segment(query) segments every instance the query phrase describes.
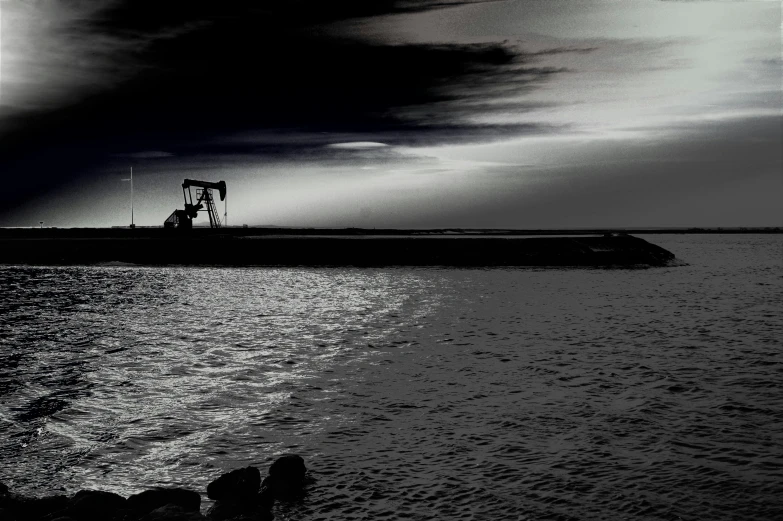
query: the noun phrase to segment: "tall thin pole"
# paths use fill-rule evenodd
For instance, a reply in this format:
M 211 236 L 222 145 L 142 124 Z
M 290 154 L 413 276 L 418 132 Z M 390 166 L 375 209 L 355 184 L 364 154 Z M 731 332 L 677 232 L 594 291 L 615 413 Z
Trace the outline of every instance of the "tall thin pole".
M 131 191 L 131 223 L 130 227 L 135 229 L 134 218 L 134 203 L 133 184 L 132 167 L 130 167 L 130 178 L 128 179 L 121 179 L 121 181 L 130 181 Z

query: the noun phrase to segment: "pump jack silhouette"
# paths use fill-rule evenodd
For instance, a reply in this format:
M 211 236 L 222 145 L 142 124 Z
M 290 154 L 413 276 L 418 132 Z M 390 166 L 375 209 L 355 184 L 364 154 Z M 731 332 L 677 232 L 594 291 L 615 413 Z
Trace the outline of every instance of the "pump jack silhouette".
M 210 182 L 185 179 L 182 184 L 184 203 L 184 210 L 176 209 L 164 222 L 164 228 L 192 229 L 192 220 L 202 211 L 207 213 L 211 228 L 219 228 L 223 226 L 216 208 L 212 190 L 216 188 L 219 192 L 221 201 L 226 201 L 226 181 Z M 196 187 L 196 198 L 194 203 L 191 187 Z M 228 217 L 227 212 L 223 215 Z

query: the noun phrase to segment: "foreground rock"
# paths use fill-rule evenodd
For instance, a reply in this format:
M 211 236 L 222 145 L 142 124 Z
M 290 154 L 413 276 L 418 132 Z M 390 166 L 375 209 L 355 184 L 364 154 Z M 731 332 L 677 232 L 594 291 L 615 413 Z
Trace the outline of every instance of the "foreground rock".
M 209 484 L 207 488 L 207 493 L 209 498 L 217 501 L 240 502 L 252 501 L 259 492 L 261 485 L 261 475 L 259 469 L 255 467 L 249 466 L 244 468 L 234 470 L 228 473 L 222 475 L 217 479 Z
M 197 492 L 180 488 L 157 488 L 144 491 L 126 498 L 114 493 L 103 491 L 83 490 L 70 497 L 59 495 L 38 498 L 22 496 L 11 492 L 5 484 L 0 483 L 0 521 L 251 521 L 268 521 L 273 519 L 272 509 L 275 499 L 290 501 L 302 492 L 306 471 L 304 461 L 299 455 L 284 455 L 276 460 L 270 468 L 268 476 L 262 482 L 260 470 L 254 466 L 237 469 L 222 475 L 207 486 L 207 496 L 217 502 L 208 512 L 206 517 L 200 513 L 201 495 Z
M 269 470 L 269 474 L 263 481 L 262 486 L 270 490 L 272 494 L 275 498 L 282 499 L 288 498 L 302 491 L 307 470 L 303 458 L 300 456 L 291 454 L 279 457 L 272 465 Z
M 138 514 L 143 515 L 165 506 L 170 505 L 176 506 L 188 512 L 200 512 L 201 498 L 200 494 L 196 492 L 179 488 L 158 488 L 149 490 L 130 496 L 127 501 L 129 509 Z
M 167 504 L 167 505 L 157 508 L 141 518 L 140 521 L 205 521 L 208 519 L 199 513 L 201 512 L 189 510 L 177 505 L 171 504 Z
M 207 486 L 208 496 L 217 502 L 206 514 L 211 521 L 235 520 L 271 520 L 273 516 L 271 510 L 275 499 L 287 501 L 296 497 L 302 490 L 307 469 L 302 458 L 297 455 L 285 455 L 278 458 L 270 467 L 268 476 L 261 483 L 259 470 L 254 467 L 247 467 L 224 474 Z
M 103 491 L 84 490 L 76 493 L 68 502 L 67 507 L 63 510 L 62 514 L 67 517 L 82 521 L 101 521 L 109 517 L 113 517 L 118 511 L 124 511 L 127 507 L 127 500 L 123 497 L 114 493 Z
M 0 519 L 5 521 L 6 519 L 24 521 L 41 519 L 52 514 L 63 511 L 67 506 L 69 501 L 67 497 L 63 495 L 59 495 L 37 498 L 26 497 L 8 492 L 0 495 Z
M 209 519 L 216 521 L 231 519 L 272 519 L 271 509 L 274 501 L 273 496 L 265 490 L 261 490 L 261 474 L 258 468 L 250 466 L 225 473 L 207 486 L 208 498 L 216 500 L 216 504 L 209 510 L 208 515 Z

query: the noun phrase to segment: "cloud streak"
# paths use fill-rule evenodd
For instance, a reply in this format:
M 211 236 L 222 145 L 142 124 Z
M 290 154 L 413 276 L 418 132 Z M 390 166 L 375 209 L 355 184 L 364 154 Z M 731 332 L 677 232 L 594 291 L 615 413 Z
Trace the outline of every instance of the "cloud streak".
M 504 44 L 389 44 L 338 35 L 326 30 L 333 23 L 348 19 L 450 7 L 464 2 L 277 2 L 155 2 L 122 0 L 96 11 L 92 3 L 79 4 L 81 16 L 72 16 L 66 32 L 69 40 L 96 43 L 99 69 L 114 60 L 123 82 L 103 84 L 86 95 L 77 87 L 64 95 L 59 107 L 37 106 L 14 118 L 0 119 L 0 167 L 10 174 L 20 204 L 43 184 L 54 187 L 65 180 L 78 179 L 119 154 L 141 154 L 149 150 L 164 150 L 178 155 L 250 153 L 284 155 L 323 145 L 323 139 L 306 140 L 324 133 L 359 135 L 355 140 L 411 144 L 480 140 L 513 130 L 530 131 L 534 125 L 474 125 L 470 117 L 487 111 L 493 100 L 533 89 L 566 70 L 537 64 L 547 53 L 530 53 Z M 266 144 L 228 144 L 232 136 L 266 131 Z M 276 141 L 272 136 L 298 133 L 304 136 L 294 147 L 284 138 Z M 494 106 L 499 110 L 527 111 L 522 102 Z M 30 183 L 30 173 L 35 172 L 37 183 Z

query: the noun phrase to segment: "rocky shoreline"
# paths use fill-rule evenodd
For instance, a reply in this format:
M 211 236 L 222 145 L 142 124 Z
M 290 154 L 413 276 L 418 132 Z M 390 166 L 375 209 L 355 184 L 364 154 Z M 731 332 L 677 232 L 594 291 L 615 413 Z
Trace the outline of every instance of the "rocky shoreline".
M 10 491 L 5 484 L 0 483 L 0 520 L 7 521 L 267 521 L 273 519 L 272 508 L 276 500 L 286 501 L 296 497 L 302 490 L 307 470 L 302 457 L 290 454 L 279 457 L 271 466 L 267 476 L 262 480 L 260 469 L 250 466 L 233 470 L 220 476 L 208 485 L 206 491 L 207 497 L 215 502 L 205 514 L 201 513 L 201 494 L 196 491 L 180 488 L 155 488 L 126 497 L 110 492 L 93 490 L 82 490 L 72 496 L 52 495 L 41 497 L 23 496 Z

